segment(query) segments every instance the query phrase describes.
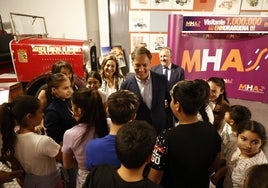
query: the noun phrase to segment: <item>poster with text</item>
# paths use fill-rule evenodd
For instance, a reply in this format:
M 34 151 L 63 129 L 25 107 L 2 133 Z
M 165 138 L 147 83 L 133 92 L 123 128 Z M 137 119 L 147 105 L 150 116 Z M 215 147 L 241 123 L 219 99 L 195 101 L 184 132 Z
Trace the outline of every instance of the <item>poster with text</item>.
M 204 32 L 211 29 L 209 25 L 202 25 L 200 20 L 213 20 L 213 24 L 217 23 L 218 16 L 212 17 L 194 17 L 195 23 L 199 23 L 195 26 L 200 26 L 197 33 L 183 33 L 180 31 L 181 27 L 176 27 L 188 22 L 182 18 L 182 15 L 169 15 L 168 42 L 168 46 L 172 49 L 173 53 L 172 58 L 173 62 L 177 62 L 185 71 L 185 78 L 188 79 L 197 79 L 195 78 L 207 79 L 214 76 L 221 77 L 225 80 L 227 92 L 229 97 L 234 98 L 243 99 L 268 103 L 268 81 L 267 77 L 268 67 L 268 35 L 263 34 L 252 34 L 256 31 L 249 30 L 245 33 L 235 33 L 234 35 L 233 30 L 222 33 L 215 32 L 210 34 L 202 33 L 202 28 Z M 259 31 L 265 30 L 268 17 L 244 17 L 230 16 L 224 21 L 226 17 L 222 17 L 222 26 L 231 29 L 228 25 L 228 18 L 231 23 L 237 23 L 238 20 L 244 21 L 253 27 L 253 20 L 261 22 L 256 22 L 256 30 Z M 239 30 L 244 28 L 235 28 Z M 185 18 L 191 18 L 186 16 Z

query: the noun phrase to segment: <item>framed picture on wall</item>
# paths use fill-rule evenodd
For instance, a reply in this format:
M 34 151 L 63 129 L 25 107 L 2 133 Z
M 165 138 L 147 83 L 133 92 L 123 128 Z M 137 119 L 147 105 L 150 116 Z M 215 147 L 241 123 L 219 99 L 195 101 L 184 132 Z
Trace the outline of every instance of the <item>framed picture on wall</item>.
M 150 7 L 150 0 L 128 0 L 130 1 L 129 5 L 130 3 L 130 9 L 149 9 Z
M 172 7 L 172 0 L 151 0 L 151 4 L 150 8 L 153 9 L 171 9 Z
M 241 9 L 242 10 L 260 10 L 262 9 L 263 1 L 264 0 L 242 0 Z
M 150 46 L 148 48 L 151 52 L 156 53 L 158 53 L 163 47 L 167 46 L 167 34 L 150 34 L 150 44 L 149 42 Z
M 213 11 L 215 3 L 215 1 L 207 0 L 195 0 L 194 4 L 193 11 Z
M 238 15 L 240 12 L 241 0 L 216 0 L 214 11 L 214 13 L 219 15 L 224 14 L 233 14 Z
M 173 0 L 172 3 L 172 9 L 175 10 L 173 9 L 178 10 L 193 10 L 194 0 Z
M 101 56 L 104 57 L 110 54 L 111 48 L 111 46 L 104 46 L 106 47 L 101 47 Z
M 108 46 L 104 47 L 101 47 L 101 59 L 100 59 L 102 63 L 103 58 L 108 55 L 114 55 L 116 58 L 118 62 L 120 68 L 125 67 L 126 65 L 126 59 L 124 51 L 122 47 L 120 46 Z
M 143 46 L 147 48 L 150 46 L 150 40 L 149 35 L 150 37 L 149 33 L 130 33 L 130 52 L 132 52 L 136 47 Z
M 263 0 L 263 2 L 261 10 L 268 10 L 268 0 Z
M 125 67 L 126 65 L 126 59 L 124 51 L 122 47 L 123 46 L 112 46 L 111 49 L 110 54 L 114 55 L 116 58 L 118 62 L 120 68 Z
M 136 32 L 149 31 L 150 29 L 150 12 L 148 11 L 129 11 L 129 31 L 132 32 Z

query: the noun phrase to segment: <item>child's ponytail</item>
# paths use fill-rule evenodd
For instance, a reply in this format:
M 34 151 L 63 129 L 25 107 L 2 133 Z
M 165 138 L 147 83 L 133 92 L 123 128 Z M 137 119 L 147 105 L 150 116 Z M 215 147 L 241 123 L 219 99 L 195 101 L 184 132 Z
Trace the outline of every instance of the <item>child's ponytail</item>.
M 16 140 L 15 126 L 17 125 L 21 127 L 23 127 L 27 126 L 27 123 L 25 122 L 25 118 L 27 114 L 35 114 L 38 109 L 39 109 L 41 104 L 38 98 L 33 96 L 27 95 L 22 95 L 24 96 L 19 96 L 9 103 L 3 103 L 0 107 L 0 127 L 2 136 L 3 144 L 1 151 L 2 156 L 1 157 L 1 161 L 6 162 L 10 159 L 13 159 L 15 151 L 14 147 Z
M 9 159 L 14 157 L 14 146 L 16 139 L 16 135 L 14 131 L 14 130 L 16 123 L 15 117 L 12 111 L 12 103 L 3 103 L 0 107 L 0 125 L 3 143 L 3 145 L 1 151 L 1 161 L 4 163 L 6 163 Z

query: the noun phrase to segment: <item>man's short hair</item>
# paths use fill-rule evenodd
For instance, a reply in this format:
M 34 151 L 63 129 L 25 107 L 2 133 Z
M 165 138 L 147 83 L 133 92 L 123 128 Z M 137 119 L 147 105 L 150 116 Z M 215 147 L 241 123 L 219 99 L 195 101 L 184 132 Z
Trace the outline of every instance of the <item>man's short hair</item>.
M 107 103 L 108 113 L 113 123 L 118 124 L 123 124 L 129 122 L 133 117 L 137 111 L 140 103 L 139 99 L 136 94 L 131 91 L 127 90 L 120 90 L 116 92 L 111 94 L 108 98 Z
M 174 103 L 179 102 L 182 107 L 185 114 L 192 115 L 196 115 L 200 109 L 201 107 L 207 100 L 208 95 L 204 86 L 200 81 L 201 80 L 182 80 L 173 86 L 173 87 L 171 91 L 171 96 L 173 97 L 174 101 L 173 100 Z
M 155 130 L 150 124 L 145 121 L 141 120 L 135 120 L 130 122 L 129 122 L 122 127 L 118 132 L 116 138 L 116 151 L 118 158 L 125 167 L 130 169 L 137 168 L 138 168 L 144 164 L 152 153 L 154 145 L 155 145 L 156 137 L 157 134 Z

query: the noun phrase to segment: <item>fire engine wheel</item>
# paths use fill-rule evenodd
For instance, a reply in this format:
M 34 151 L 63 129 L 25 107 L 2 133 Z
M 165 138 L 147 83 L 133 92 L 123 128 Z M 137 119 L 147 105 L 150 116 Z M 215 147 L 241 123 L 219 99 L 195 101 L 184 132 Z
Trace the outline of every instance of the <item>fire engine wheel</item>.
M 28 83 L 26 87 L 25 92 L 27 95 L 38 96 L 39 93 L 42 89 L 46 83 L 46 78 L 42 78 L 44 79 L 40 79 L 33 82 Z
M 37 78 L 30 82 L 26 85 L 25 92 L 27 95 L 38 96 L 41 90 L 45 88 L 47 77 L 48 79 L 49 74 L 45 75 L 41 75 L 43 76 Z M 74 78 L 75 84 L 77 88 L 84 87 L 85 87 L 85 83 L 84 80 L 76 75 L 74 75 Z

